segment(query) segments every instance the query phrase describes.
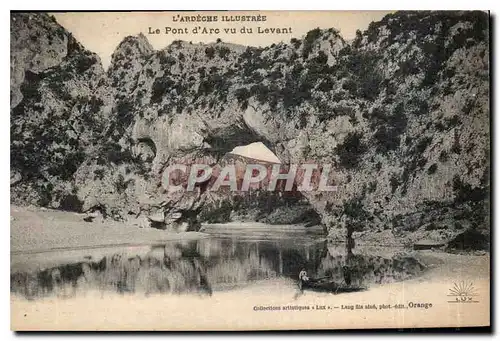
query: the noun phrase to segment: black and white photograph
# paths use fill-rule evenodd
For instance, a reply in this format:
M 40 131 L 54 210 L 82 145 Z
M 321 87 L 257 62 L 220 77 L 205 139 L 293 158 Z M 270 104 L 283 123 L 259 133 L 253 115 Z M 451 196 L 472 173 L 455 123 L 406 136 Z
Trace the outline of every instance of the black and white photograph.
M 490 327 L 490 162 L 490 13 L 486 11 L 230 11 L 10 12 L 10 297 L 12 331 L 221 331 L 385 329 Z

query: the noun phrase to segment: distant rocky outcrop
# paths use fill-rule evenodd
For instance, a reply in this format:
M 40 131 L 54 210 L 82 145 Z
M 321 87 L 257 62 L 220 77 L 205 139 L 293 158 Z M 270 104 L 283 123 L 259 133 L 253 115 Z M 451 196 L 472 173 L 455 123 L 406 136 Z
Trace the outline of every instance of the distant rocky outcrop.
M 307 192 L 302 193 L 329 231 L 382 231 L 389 228 L 396 236 L 415 232 L 431 234 L 435 240 L 450 238 L 471 228 L 489 234 L 489 157 L 490 153 L 489 106 L 489 25 L 487 12 L 397 12 L 371 24 L 351 42 L 346 42 L 335 29 L 312 30 L 303 38 L 259 48 L 224 43 L 200 44 L 178 41 L 156 52 L 144 36 L 128 37 L 117 47 L 107 73 L 103 70 L 97 56 L 87 51 L 47 14 L 12 14 L 11 19 L 11 97 L 11 167 L 22 176 L 11 188 L 13 202 L 65 208 L 76 205 L 83 211 L 99 209 L 118 219 L 162 217 L 168 222 L 185 220 L 187 229 L 197 229 L 199 213 L 209 200 L 208 193 L 195 192 L 171 195 L 161 187 L 161 172 L 172 163 L 202 161 L 215 165 L 234 147 L 260 141 L 270 148 L 283 163 L 320 162 L 333 164 L 339 190 L 335 193 Z

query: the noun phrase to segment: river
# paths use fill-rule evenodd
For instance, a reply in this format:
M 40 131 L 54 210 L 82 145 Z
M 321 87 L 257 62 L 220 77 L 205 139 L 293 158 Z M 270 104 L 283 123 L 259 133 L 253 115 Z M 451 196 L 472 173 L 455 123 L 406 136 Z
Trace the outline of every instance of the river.
M 168 241 L 134 247 L 129 245 L 114 247 L 111 252 L 90 250 L 78 259 L 64 257 L 64 252 L 58 251 L 51 256 L 61 260 L 50 265 L 23 270 L 14 270 L 11 274 L 11 292 L 29 299 L 52 296 L 63 297 L 72 297 L 86 291 L 100 291 L 103 295 L 111 292 L 141 295 L 190 293 L 210 296 L 220 292 L 248 286 L 259 281 L 282 279 L 284 284 L 297 288 L 298 273 L 304 268 L 312 278 L 324 278 L 341 286 L 367 291 L 370 286 L 402 281 L 418 275 L 425 269 L 420 263 L 400 249 L 388 248 L 359 247 L 347 251 L 345 244 L 334 244 L 327 242 L 320 230 L 293 227 L 285 230 L 268 226 L 249 227 L 244 229 L 227 226 L 212 225 L 205 228 L 205 235 L 197 239 Z M 39 254 L 32 257 L 44 257 L 47 255 Z

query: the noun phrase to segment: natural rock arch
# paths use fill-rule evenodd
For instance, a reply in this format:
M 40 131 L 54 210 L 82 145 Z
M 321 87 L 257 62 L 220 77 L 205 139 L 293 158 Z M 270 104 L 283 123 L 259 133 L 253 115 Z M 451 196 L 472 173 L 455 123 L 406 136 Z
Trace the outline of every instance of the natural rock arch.
M 23 179 L 12 186 L 13 203 L 50 205 L 70 194 L 76 194 L 83 203 L 83 210 L 99 205 L 108 208 L 112 217 L 172 211 L 174 207 L 185 212 L 195 211 L 207 200 L 201 195 L 172 196 L 163 194 L 160 181 L 162 171 L 168 163 L 202 161 L 216 164 L 221 156 L 238 144 L 262 141 L 285 163 L 310 161 L 332 163 L 340 186 L 335 193 L 304 193 L 332 234 L 348 225 L 378 231 L 390 228 L 396 235 L 426 227 L 431 222 L 447 231 L 462 231 L 470 227 L 488 230 L 489 154 L 489 105 L 488 14 L 481 12 L 396 12 L 373 24 L 348 44 L 335 29 L 312 30 L 303 38 L 262 48 L 241 46 L 220 42 L 204 45 L 178 41 L 156 52 L 144 36 L 128 37 L 117 47 L 108 70 L 104 71 L 97 56 L 83 48 L 71 35 L 46 14 L 12 14 L 12 69 L 11 162 Z M 49 47 L 45 39 L 29 41 L 32 30 L 42 37 L 54 36 L 58 53 L 54 63 L 35 68 L 25 56 L 44 56 Z M 145 139 L 153 142 L 156 150 L 150 169 L 134 156 L 133 147 Z

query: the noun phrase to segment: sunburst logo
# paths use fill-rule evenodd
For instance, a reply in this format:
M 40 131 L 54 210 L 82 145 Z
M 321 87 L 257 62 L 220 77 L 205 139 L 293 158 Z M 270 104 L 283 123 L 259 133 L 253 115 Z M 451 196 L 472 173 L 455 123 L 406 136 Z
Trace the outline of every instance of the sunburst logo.
M 453 297 L 455 298 L 447 302 L 451 303 L 477 303 L 478 301 L 473 298 L 478 295 L 473 283 L 474 282 L 462 281 L 457 283 L 453 283 L 453 287 L 449 289 L 448 297 Z

